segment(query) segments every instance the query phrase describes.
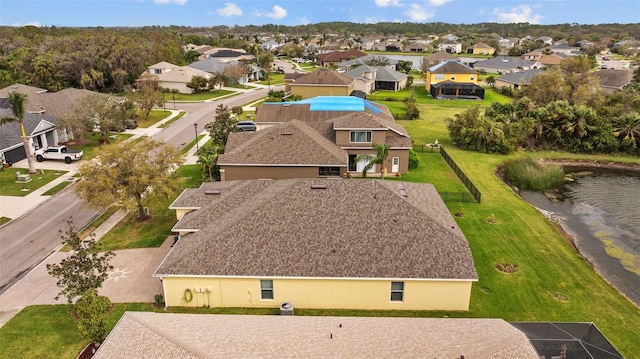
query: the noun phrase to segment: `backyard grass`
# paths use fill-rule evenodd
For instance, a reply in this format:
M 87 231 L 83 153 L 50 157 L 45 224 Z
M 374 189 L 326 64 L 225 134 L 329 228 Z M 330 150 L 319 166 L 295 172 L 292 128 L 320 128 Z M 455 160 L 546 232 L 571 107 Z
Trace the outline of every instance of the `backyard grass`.
M 30 175 L 32 181 L 25 183 L 16 183 L 16 172 L 20 172 L 22 175 L 28 173 L 28 169 L 22 168 L 11 167 L 0 171 L 0 195 L 5 196 L 16 196 L 23 197 L 37 189 L 59 177 L 68 171 L 44 170 L 40 170 L 35 174 Z
M 498 317 L 510 321 L 581 321 L 594 322 L 614 345 L 628 358 L 640 358 L 640 349 L 638 342 L 640 310 L 602 279 L 568 242 L 561 231 L 544 218 L 537 210 L 524 201 L 495 175 L 496 168 L 507 160 L 531 155 L 522 151 L 506 156 L 459 150 L 452 146 L 445 124 L 445 119 L 467 108 L 464 101 L 441 101 L 442 105 L 420 104 L 421 118 L 413 121 L 400 121 L 410 133 L 415 143 L 431 143 L 437 138 L 451 156 L 482 193 L 482 204 L 447 203 L 452 212 L 460 212 L 463 216 L 456 216 L 456 220 L 470 243 L 479 279 L 473 286 L 469 312 L 449 314 L 455 316 L 482 317 Z M 543 157 L 583 159 L 595 159 L 590 155 L 581 155 L 552 152 L 540 152 L 532 155 Z M 506 274 L 497 270 L 495 264 L 508 263 L 517 265 L 519 269 L 516 273 Z M 620 162 L 638 162 L 638 158 L 624 157 L 613 157 Z M 408 174 L 403 179 L 413 180 Z M 598 156 L 605 159 L 611 156 Z M 422 156 L 420 166 L 424 165 Z M 489 105 L 483 100 L 482 105 Z
M 272 73 L 269 76 L 269 80 L 262 80 L 257 82 L 258 84 L 267 85 L 279 85 L 284 84 L 284 74 Z

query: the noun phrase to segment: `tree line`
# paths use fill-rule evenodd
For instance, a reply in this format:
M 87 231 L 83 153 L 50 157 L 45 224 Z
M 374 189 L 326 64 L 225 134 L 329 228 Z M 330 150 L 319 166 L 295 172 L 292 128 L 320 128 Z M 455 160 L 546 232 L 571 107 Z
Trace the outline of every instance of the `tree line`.
M 640 156 L 640 69 L 634 72 L 634 81 L 621 90 L 608 94 L 601 91 L 594 73 L 589 70 L 588 61 L 578 57 L 565 60 L 562 68 L 553 69 L 535 77 L 530 85 L 518 91 L 512 103 L 503 104 L 493 103 L 483 111 L 477 106 L 458 114 L 447 120 L 447 127 L 454 144 L 463 149 L 497 153 L 508 153 L 520 148 L 534 150 L 556 150 L 580 153 L 623 153 Z

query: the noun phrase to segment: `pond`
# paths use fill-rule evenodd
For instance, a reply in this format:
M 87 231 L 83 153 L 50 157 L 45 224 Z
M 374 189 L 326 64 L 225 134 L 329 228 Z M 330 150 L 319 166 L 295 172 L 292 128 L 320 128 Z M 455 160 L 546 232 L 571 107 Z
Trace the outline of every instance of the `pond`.
M 640 305 L 640 173 L 616 171 L 570 168 L 564 170 L 574 176 L 574 181 L 568 182 L 559 189 L 545 192 L 521 191 L 522 198 L 543 211 L 551 212 L 555 218 L 559 218 L 563 229 L 572 236 L 579 251 L 605 279 L 637 305 Z

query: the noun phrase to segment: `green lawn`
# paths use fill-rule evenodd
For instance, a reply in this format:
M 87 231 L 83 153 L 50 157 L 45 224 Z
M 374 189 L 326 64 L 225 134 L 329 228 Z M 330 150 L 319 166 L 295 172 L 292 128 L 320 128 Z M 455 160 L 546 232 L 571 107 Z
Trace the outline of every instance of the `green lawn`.
M 272 73 L 271 73 L 268 80 L 257 81 L 258 84 L 267 85 L 277 85 L 284 84 L 284 74 Z
M 171 233 L 171 228 L 175 223 L 176 219 L 174 210 L 169 210 L 168 207 L 173 201 L 175 197 L 158 203 L 154 206 L 150 206 L 151 219 L 144 222 L 137 222 L 135 219 L 135 213 L 130 213 L 98 242 L 98 246 L 101 251 L 136 248 L 159 247 Z M 176 172 L 176 176 L 182 183 L 182 188 L 191 188 L 199 186 L 202 180 L 201 165 L 186 165 L 180 167 Z
M 147 128 L 162 120 L 167 117 L 171 115 L 172 112 L 167 110 L 152 110 L 149 114 L 148 118 L 144 119 L 144 113 L 141 111 L 137 111 L 138 116 L 137 118 L 138 126 L 142 128 Z
M 11 218 L 5 217 L 0 217 L 0 226 L 11 221 Z
M 637 344 L 640 310 L 599 277 L 591 267 L 567 242 L 561 233 L 536 210 L 517 195 L 495 175 L 496 168 L 506 160 L 530 154 L 522 152 L 505 156 L 459 150 L 452 146 L 444 120 L 467 108 L 471 103 L 464 101 L 433 101 L 420 105 L 421 118 L 413 121 L 400 121 L 410 133 L 416 144 L 431 143 L 436 139 L 446 147 L 448 152 L 482 193 L 482 204 L 447 203 L 452 212 L 462 212 L 464 217 L 455 217 L 470 243 L 479 277 L 479 281 L 473 286 L 470 311 L 465 313 L 453 313 L 454 316 L 485 317 L 499 317 L 509 321 L 593 321 L 627 358 L 640 358 L 640 348 Z M 612 159 L 622 162 L 640 162 L 639 158 L 567 154 L 554 152 L 533 153 L 535 157 L 602 159 Z M 505 274 L 494 268 L 497 263 L 509 263 L 518 265 L 519 270 L 512 274 Z M 429 182 L 434 179 L 427 177 L 413 178 L 411 173 L 403 179 Z M 496 218 L 496 223 L 488 223 L 490 217 Z M 424 165 L 425 156 L 421 158 L 420 166 Z M 483 106 L 490 104 L 485 99 Z
M 51 196 L 59 192 L 68 186 L 73 182 L 70 181 L 63 181 L 42 194 L 45 196 Z
M 28 169 L 22 168 L 11 167 L 0 171 L 0 195 L 5 196 L 18 196 L 22 197 L 27 195 L 37 189 L 59 177 L 68 171 L 40 170 L 35 174 L 30 175 L 31 181 L 27 183 L 16 183 L 16 172 L 20 172 L 22 175 L 28 173 Z M 36 169 L 38 168 L 36 162 Z
M 165 103 L 165 107 L 170 109 L 174 100 L 177 101 L 203 101 L 235 93 L 233 91 L 221 89 L 216 89 L 211 91 L 194 94 L 168 93 L 164 93 Z

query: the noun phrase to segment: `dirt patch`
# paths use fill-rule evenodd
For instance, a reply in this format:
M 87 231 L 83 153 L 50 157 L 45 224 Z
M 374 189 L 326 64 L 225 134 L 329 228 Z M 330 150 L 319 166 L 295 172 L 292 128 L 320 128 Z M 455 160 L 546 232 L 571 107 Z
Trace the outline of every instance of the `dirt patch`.
M 506 273 L 513 273 L 517 272 L 519 268 L 517 264 L 507 263 L 497 263 L 496 265 L 495 263 L 495 268 L 501 272 Z
M 553 292 L 549 294 L 556 300 L 560 302 L 566 302 L 568 301 L 568 297 L 567 297 L 561 293 L 557 292 Z

